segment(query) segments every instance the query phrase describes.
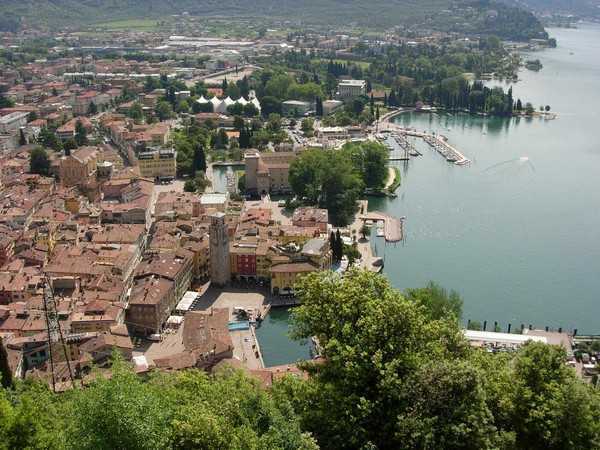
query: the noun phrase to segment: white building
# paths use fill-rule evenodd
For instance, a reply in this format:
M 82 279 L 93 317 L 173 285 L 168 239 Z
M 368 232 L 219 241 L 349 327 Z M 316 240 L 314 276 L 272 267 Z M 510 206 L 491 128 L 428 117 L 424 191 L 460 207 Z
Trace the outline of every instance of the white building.
M 339 98 L 344 99 L 349 99 L 357 97 L 366 94 L 366 80 L 341 80 L 338 85 L 338 94 Z
M 29 113 L 25 112 L 14 112 L 1 117 L 0 118 L 0 133 L 16 133 L 19 129 L 27 124 Z

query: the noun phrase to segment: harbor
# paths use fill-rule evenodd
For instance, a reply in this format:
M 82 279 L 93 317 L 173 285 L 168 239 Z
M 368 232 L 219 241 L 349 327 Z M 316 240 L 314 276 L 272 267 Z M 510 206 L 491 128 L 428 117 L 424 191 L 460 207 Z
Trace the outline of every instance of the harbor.
M 390 150 L 390 154 L 389 161 L 407 161 L 411 157 L 423 156 L 407 138 L 408 137 L 420 138 L 449 162 L 461 166 L 469 164 L 471 161 L 460 151 L 448 142 L 448 138 L 440 134 L 421 132 L 411 128 L 406 128 L 390 122 L 386 121 L 381 123 L 382 128 L 381 133 L 386 132 L 390 132 L 389 137 L 384 140 Z M 394 152 L 395 148 L 389 142 L 390 139 L 400 150 L 400 152 Z

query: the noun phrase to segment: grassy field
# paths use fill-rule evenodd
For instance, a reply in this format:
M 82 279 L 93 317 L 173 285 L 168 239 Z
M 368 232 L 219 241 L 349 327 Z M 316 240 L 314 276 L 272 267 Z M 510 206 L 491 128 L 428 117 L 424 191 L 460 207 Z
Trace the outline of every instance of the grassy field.
M 160 28 L 160 22 L 155 19 L 130 19 L 128 20 L 116 20 L 108 22 L 93 24 L 92 26 L 96 28 L 101 28 L 110 31 L 130 30 L 143 31 L 151 31 L 156 30 Z

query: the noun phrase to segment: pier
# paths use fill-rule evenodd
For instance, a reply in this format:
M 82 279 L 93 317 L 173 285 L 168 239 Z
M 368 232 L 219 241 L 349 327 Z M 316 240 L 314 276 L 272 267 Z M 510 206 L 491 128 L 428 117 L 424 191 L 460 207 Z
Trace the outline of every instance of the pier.
M 447 161 L 455 164 L 460 165 L 468 164 L 470 161 L 459 151 L 448 143 L 444 137 L 440 135 L 424 135 L 423 140 L 430 146 L 440 153 Z
M 392 132 L 392 138 L 404 151 L 404 155 L 399 158 L 394 158 L 390 156 L 390 161 L 399 160 L 407 160 L 409 156 L 421 156 L 421 153 L 417 151 L 415 147 L 405 138 L 409 136 L 423 139 L 427 144 L 439 153 L 449 162 L 458 165 L 465 165 L 471 162 L 460 151 L 448 143 L 446 138 L 442 135 L 438 135 L 421 132 L 408 128 L 404 128 L 392 123 L 386 121 L 381 124 L 383 130 Z
M 403 224 L 402 220 L 380 212 L 373 211 L 362 215 L 359 217 L 363 222 L 371 221 L 375 224 L 384 221 L 383 236 L 387 242 L 400 242 L 403 238 Z
M 392 133 L 390 137 L 398 146 L 401 150 L 400 156 L 395 156 L 391 154 L 395 148 L 391 147 L 390 150 L 390 154 L 389 161 L 408 161 L 410 158 L 410 156 L 423 156 L 410 141 L 406 137 L 406 135 L 397 133 Z

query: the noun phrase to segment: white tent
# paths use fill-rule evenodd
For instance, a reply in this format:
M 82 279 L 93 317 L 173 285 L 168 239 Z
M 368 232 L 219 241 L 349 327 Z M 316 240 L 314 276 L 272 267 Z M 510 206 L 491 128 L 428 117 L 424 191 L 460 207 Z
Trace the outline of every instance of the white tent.
M 204 96 L 201 96 L 196 102 L 200 104 L 205 104 L 209 103 L 209 99 L 208 101 Z
M 215 112 L 226 114 L 227 112 L 228 107 L 234 104 L 235 102 L 229 97 L 228 97 L 221 101 L 220 105 L 215 107 Z

